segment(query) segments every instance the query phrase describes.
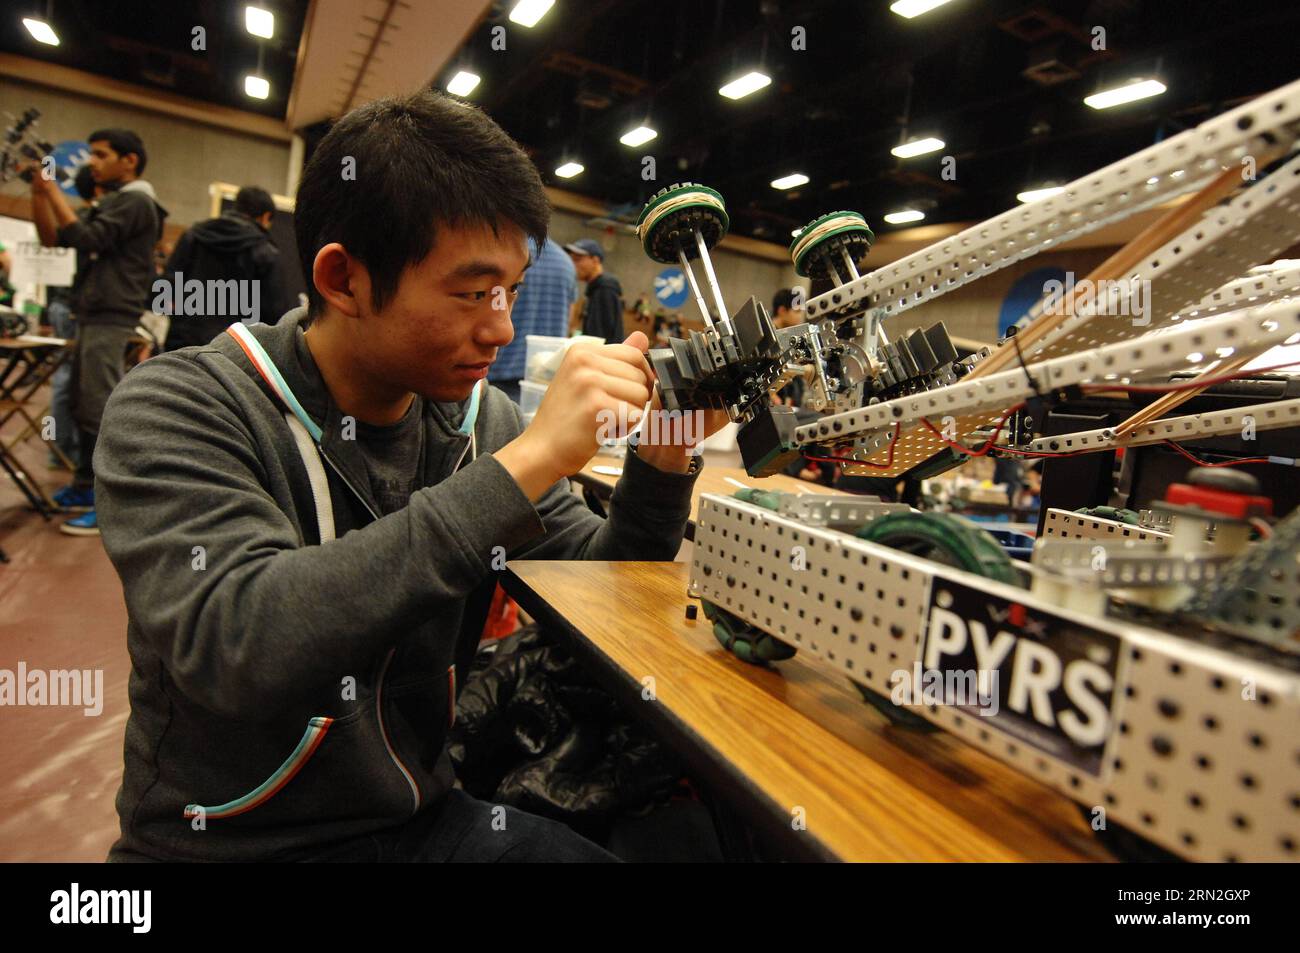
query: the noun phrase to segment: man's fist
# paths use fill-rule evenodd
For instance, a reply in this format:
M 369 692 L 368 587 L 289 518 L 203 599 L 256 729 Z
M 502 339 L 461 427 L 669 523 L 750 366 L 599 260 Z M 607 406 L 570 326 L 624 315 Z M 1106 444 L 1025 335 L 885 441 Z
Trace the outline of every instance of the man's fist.
M 622 432 L 610 433 L 609 421 L 626 421 L 628 427 L 636 426 L 650 397 L 654 379 L 645 356 L 649 341 L 640 331 L 631 333 L 623 344 L 577 344 L 569 348 L 532 421 L 525 432 L 493 455 L 507 469 L 532 501 L 537 499 L 553 483 L 580 470 L 597 453 L 600 437 L 623 436 Z
M 641 331 L 635 331 L 621 344 L 578 344 L 569 348 L 537 411 L 529 429 L 538 439 L 557 468 L 556 479 L 579 471 L 597 451 L 601 436 L 625 437 L 625 429 L 617 424 L 611 429 L 609 422 L 626 422 L 628 427 L 635 427 L 650 399 L 654 380 L 646 359 L 649 341 Z

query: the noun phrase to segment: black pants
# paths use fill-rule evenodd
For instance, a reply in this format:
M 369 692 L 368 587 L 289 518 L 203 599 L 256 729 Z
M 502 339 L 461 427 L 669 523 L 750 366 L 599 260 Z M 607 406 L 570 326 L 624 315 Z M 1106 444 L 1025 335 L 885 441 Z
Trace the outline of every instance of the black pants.
M 618 858 L 560 823 L 512 808 L 475 799 L 460 789 L 452 789 L 440 811 L 425 811 L 401 827 L 336 846 L 304 859 L 309 861 L 427 863 L 458 862 L 496 863 L 503 862 L 616 862 Z

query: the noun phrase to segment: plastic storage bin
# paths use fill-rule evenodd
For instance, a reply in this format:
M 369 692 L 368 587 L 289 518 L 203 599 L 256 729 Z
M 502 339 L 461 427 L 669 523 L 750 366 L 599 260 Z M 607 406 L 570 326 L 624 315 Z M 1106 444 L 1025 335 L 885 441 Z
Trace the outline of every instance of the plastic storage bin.
M 547 389 L 547 385 L 539 384 L 526 380 L 520 380 L 520 404 L 521 410 L 526 420 L 531 421 L 532 416 L 538 408 Z
M 540 362 L 544 360 L 546 355 L 553 353 L 562 349 L 569 338 L 565 337 L 527 334 L 525 343 L 526 347 L 525 375 L 528 379 L 532 379 Z

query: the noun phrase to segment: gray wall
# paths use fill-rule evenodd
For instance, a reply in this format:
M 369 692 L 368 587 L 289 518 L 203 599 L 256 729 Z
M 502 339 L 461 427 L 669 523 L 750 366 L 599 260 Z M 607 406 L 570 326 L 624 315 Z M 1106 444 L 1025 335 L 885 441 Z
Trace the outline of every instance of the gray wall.
M 55 143 L 66 140 L 84 140 L 96 128 L 119 126 L 135 130 L 143 139 L 149 160 L 143 177 L 152 183 L 162 204 L 169 210 L 169 225 L 187 226 L 209 216 L 208 185 L 215 180 L 241 185 L 256 184 L 278 194 L 285 190 L 289 156 L 289 142 L 280 143 L 179 118 L 20 82 L 5 77 L 0 86 L 0 110 L 16 115 L 32 105 L 42 112 L 37 129 L 41 137 Z

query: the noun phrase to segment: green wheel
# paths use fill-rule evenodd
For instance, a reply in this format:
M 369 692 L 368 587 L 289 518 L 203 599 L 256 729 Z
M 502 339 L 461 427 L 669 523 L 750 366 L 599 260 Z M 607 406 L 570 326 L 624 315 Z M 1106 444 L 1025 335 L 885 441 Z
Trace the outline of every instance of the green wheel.
M 771 490 L 766 490 L 758 488 L 746 488 L 735 491 L 733 498 L 775 511 L 779 510 L 782 503 L 791 494 L 783 491 Z
M 790 246 L 790 254 L 796 273 L 804 278 L 817 279 L 832 277 L 831 264 L 834 263 L 837 269 L 842 265 L 842 254 L 845 250 L 856 263 L 869 251 L 874 241 L 874 234 L 859 213 L 841 210 L 824 215 L 814 220 L 800 230 Z
M 694 235 L 695 230 L 700 231 L 706 246 L 711 249 L 728 233 L 729 219 L 722 196 L 714 190 L 697 184 L 682 183 L 670 186 L 656 193 L 646 205 L 638 219 L 636 229 L 646 255 L 654 261 L 671 264 L 679 263 L 679 248 L 690 261 L 698 258 L 700 253 Z
M 705 616 L 713 622 L 713 633 L 723 648 L 743 661 L 758 665 L 788 659 L 796 655 L 796 649 L 718 607 L 706 600 L 702 600 Z
M 1103 518 L 1135 526 L 1139 524 L 1139 514 L 1133 510 L 1125 508 L 1121 509 L 1109 506 L 1082 507 L 1073 512 L 1086 517 Z
M 993 536 L 979 527 L 946 513 L 897 513 L 874 519 L 855 534 L 863 539 L 1012 585 L 1020 585 L 1011 560 Z
M 874 519 L 855 534 L 865 540 L 1013 585 L 1019 584 L 1012 562 L 993 536 L 982 529 L 949 514 L 939 513 L 897 513 Z M 928 720 L 894 704 L 891 699 L 855 682 L 864 699 L 898 727 L 924 732 L 934 732 L 938 727 Z

